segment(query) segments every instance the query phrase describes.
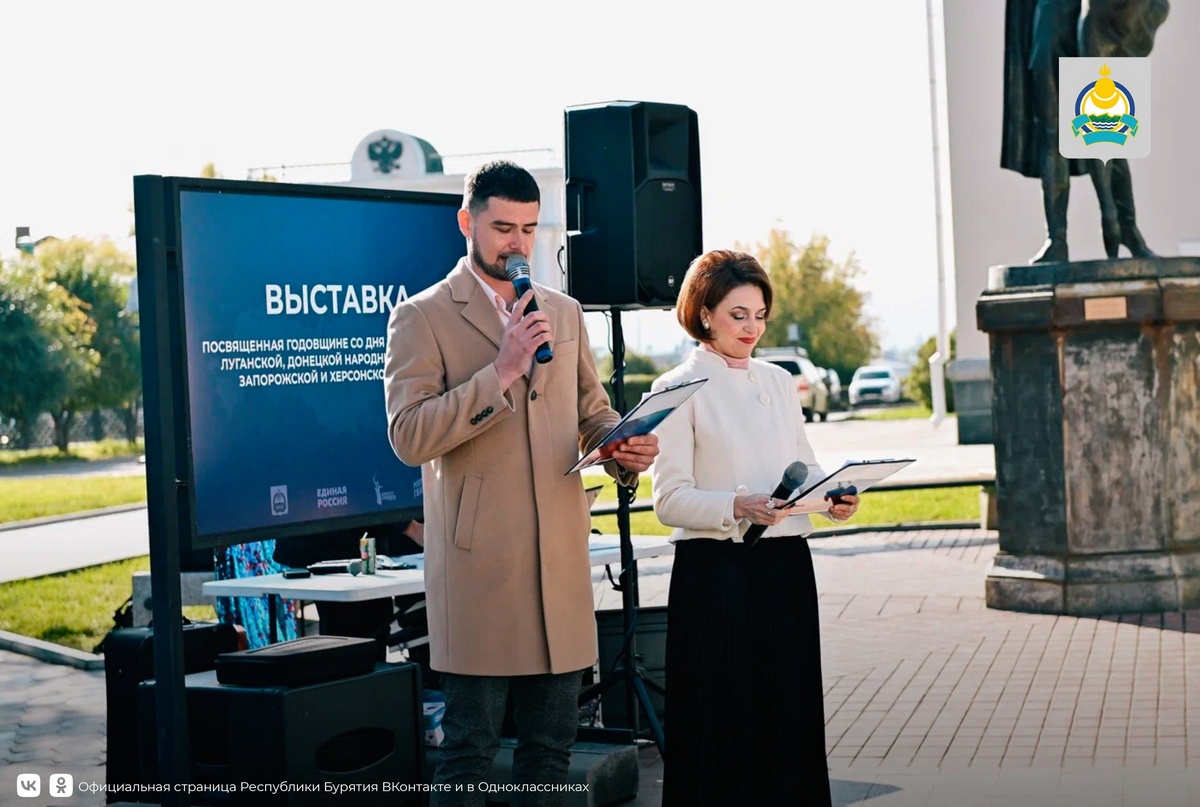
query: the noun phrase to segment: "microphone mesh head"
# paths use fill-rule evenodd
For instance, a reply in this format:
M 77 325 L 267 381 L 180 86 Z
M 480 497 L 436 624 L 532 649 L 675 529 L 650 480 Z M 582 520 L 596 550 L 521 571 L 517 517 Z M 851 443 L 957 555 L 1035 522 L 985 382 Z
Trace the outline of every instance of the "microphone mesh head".
M 512 254 L 506 260 L 506 274 L 510 280 L 514 280 L 520 277 L 529 277 L 531 273 L 530 267 L 526 258 L 519 254 Z
M 352 576 L 356 576 L 362 572 L 363 565 L 360 560 L 351 560 L 347 566 L 347 570 Z
M 781 483 L 790 490 L 794 490 L 803 484 L 808 476 L 809 470 L 807 465 L 800 461 L 795 461 L 788 466 L 784 473 Z

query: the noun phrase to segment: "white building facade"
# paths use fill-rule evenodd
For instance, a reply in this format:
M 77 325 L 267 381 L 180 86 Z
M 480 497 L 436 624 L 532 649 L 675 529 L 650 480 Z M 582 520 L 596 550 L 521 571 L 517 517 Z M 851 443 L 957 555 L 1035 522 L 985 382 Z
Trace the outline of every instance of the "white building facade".
M 985 287 L 989 266 L 1026 263 L 1044 242 L 1045 229 L 1040 182 L 1000 168 L 1006 0 L 940 0 L 944 19 L 946 103 L 956 296 L 957 358 L 948 371 L 954 380 L 961 442 L 991 442 L 988 337 L 976 327 L 975 304 Z M 1130 161 L 1139 227 L 1150 247 L 1160 255 L 1200 254 L 1200 102 L 1194 83 L 1200 72 L 1200 49 L 1195 45 L 1200 28 L 1200 2 L 1173 0 L 1168 17 L 1158 30 L 1152 54 L 1153 146 L 1149 158 Z M 1072 260 L 1104 259 L 1098 203 L 1089 176 L 1072 178 L 1067 232 Z
M 466 174 L 476 165 L 495 158 L 506 158 L 528 169 L 536 180 L 541 194 L 539 221 L 533 254 L 529 256 L 534 282 L 561 291 L 566 288 L 565 263 L 565 175 L 562 166 L 555 167 L 552 153 L 542 150 L 479 156 L 473 163 L 465 156 L 453 157 L 450 168 L 458 172 L 445 173 L 446 161 L 431 144 L 413 135 L 393 130 L 379 130 L 366 135 L 356 148 L 350 162 L 350 181 L 331 183 L 367 188 L 451 193 L 462 197 Z

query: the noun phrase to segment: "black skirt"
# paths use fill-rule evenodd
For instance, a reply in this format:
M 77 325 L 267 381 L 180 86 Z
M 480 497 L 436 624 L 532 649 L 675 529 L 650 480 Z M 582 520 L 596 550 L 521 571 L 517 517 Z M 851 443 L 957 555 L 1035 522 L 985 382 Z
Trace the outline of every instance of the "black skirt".
M 669 593 L 666 662 L 667 701 L 663 807 L 693 807 L 734 805 L 828 807 L 831 803 L 825 745 L 823 697 L 817 593 L 812 560 L 806 539 L 799 537 L 768 537 L 751 546 L 727 540 L 691 539 L 676 543 Z

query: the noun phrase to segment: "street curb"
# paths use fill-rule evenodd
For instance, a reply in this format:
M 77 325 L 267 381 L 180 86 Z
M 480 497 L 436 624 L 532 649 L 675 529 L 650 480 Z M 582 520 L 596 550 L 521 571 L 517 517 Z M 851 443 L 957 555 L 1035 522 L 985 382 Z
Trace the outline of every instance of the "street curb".
M 31 657 L 40 661 L 72 667 L 87 671 L 103 670 L 105 666 L 104 657 L 40 640 L 5 631 L 0 631 L 0 649 Z
M 142 502 L 82 511 L 0 524 L 0 532 L 42 526 L 69 521 L 111 515 L 146 508 L 146 502 Z
M 968 521 L 945 521 L 866 525 L 816 530 L 806 537 L 811 538 L 834 538 L 847 535 L 881 532 L 894 532 L 928 530 L 970 529 L 977 530 L 981 529 L 979 520 Z

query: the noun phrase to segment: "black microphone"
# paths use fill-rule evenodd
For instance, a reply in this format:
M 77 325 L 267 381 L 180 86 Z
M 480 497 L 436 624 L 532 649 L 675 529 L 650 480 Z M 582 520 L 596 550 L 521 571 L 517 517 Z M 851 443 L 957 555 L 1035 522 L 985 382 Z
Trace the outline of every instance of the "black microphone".
M 314 575 L 323 575 L 341 573 L 348 573 L 355 577 L 362 572 L 363 566 L 362 561 L 358 559 L 350 559 L 348 560 L 332 560 L 322 561 L 309 565 L 307 568 L 310 573 Z
M 506 272 L 508 277 L 513 283 L 519 298 L 532 288 L 530 267 L 526 258 L 518 254 L 512 254 L 506 260 Z M 551 345 L 547 342 L 541 345 L 536 349 L 535 356 L 537 363 L 543 364 L 551 361 L 553 357 Z M 524 314 L 539 311 L 535 296 L 531 298 Z
M 788 466 L 784 473 L 779 484 L 772 494 L 772 499 L 786 499 L 806 481 L 809 471 L 808 466 L 800 461 L 795 461 Z M 754 545 L 762 536 L 766 529 L 766 525 L 753 524 L 744 535 L 743 540 L 747 545 Z

